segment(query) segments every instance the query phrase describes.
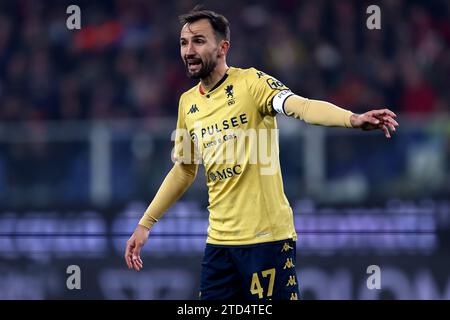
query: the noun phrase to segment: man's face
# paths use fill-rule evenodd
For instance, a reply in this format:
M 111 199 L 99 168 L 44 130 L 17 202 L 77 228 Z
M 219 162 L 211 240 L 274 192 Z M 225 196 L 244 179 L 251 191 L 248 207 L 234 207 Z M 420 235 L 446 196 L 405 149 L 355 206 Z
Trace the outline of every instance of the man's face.
M 213 71 L 217 64 L 220 48 L 209 20 L 205 19 L 202 19 L 195 22 L 185 24 L 181 30 L 180 43 L 181 56 L 185 65 L 188 76 L 193 79 L 202 79 L 207 77 Z

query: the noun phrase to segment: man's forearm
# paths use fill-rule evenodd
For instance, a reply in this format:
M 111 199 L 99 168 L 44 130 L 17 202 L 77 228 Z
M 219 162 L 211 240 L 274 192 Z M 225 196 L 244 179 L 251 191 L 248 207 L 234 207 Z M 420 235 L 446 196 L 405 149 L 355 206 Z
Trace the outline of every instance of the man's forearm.
M 286 115 L 302 120 L 310 124 L 321 125 L 326 126 L 345 127 L 352 128 L 351 120 L 352 112 L 339 107 L 329 102 L 304 98 L 297 95 L 292 95 L 286 99 L 284 106 L 284 111 Z
M 164 214 L 182 195 L 189 187 L 195 179 L 198 167 L 198 164 L 184 164 L 176 163 L 167 175 L 160 187 L 157 193 L 142 217 L 138 224 L 146 227 L 150 229 Z

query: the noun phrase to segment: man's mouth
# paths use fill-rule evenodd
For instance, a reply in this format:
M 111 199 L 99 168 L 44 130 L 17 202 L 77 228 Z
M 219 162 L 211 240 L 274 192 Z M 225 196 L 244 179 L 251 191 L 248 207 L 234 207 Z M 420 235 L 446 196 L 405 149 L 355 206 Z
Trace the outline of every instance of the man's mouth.
M 200 67 L 202 63 L 201 59 L 187 59 L 186 62 L 189 70 L 194 69 L 196 69 Z

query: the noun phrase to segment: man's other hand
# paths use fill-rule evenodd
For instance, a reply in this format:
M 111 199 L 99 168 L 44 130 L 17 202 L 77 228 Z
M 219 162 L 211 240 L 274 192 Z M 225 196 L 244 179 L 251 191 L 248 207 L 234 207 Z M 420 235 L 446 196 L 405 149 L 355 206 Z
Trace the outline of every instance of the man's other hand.
M 148 239 L 149 235 L 149 229 L 139 224 L 130 238 L 127 242 L 125 254 L 125 260 L 127 265 L 129 269 L 133 269 L 139 272 L 143 267 L 143 263 L 141 259 L 140 254 L 141 249 L 144 245 Z

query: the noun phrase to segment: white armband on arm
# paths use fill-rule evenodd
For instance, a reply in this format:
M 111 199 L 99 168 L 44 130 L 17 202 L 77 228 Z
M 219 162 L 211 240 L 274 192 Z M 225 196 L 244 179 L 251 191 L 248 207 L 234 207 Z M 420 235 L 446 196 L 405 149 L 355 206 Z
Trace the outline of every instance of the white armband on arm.
M 284 106 L 286 99 L 291 96 L 295 94 L 290 91 L 291 90 L 282 90 L 273 97 L 272 102 L 273 109 L 278 113 L 281 113 L 287 115 L 285 111 Z

